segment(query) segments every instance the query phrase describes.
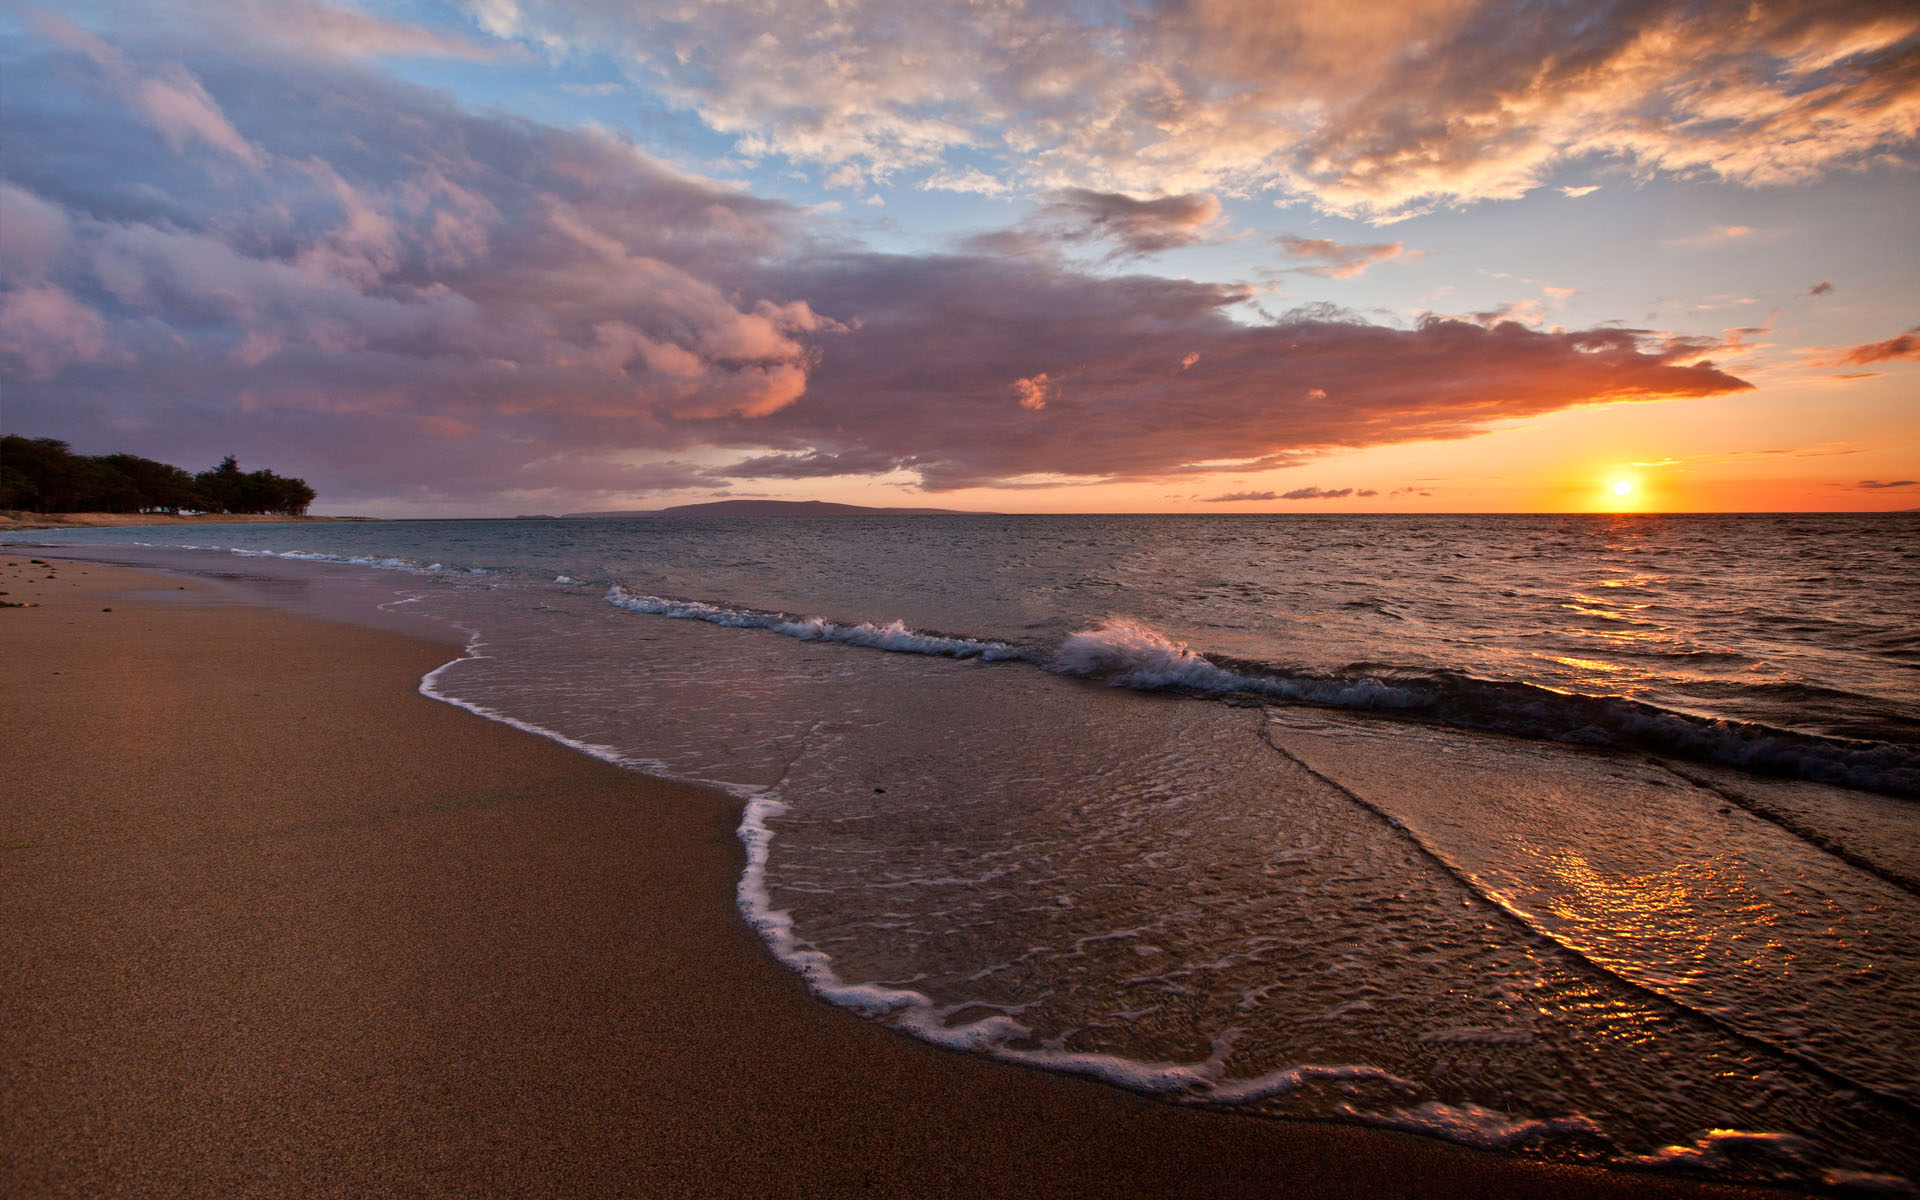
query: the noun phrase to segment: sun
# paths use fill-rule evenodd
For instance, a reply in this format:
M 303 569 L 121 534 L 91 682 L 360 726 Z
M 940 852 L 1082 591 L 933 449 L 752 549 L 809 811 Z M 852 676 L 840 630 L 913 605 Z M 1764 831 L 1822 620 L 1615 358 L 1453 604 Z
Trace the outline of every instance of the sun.
M 1625 497 L 1631 494 L 1634 489 L 1634 484 L 1630 480 L 1621 479 L 1611 483 L 1611 492 L 1618 497 Z

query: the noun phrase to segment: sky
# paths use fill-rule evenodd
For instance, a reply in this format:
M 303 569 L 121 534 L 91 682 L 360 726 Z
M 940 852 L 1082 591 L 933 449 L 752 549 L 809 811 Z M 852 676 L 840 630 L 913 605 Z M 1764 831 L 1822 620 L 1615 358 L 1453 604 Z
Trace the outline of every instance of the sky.
M 730 497 L 1017 512 L 1696 511 L 1895 510 L 1920 504 L 1920 7 L 1894 2 L 1165 0 L 1006 3 L 999 0 L 65 0 L 0 6 L 0 430 L 203 468 L 226 456 L 309 480 L 321 513 L 437 517 L 651 508 Z

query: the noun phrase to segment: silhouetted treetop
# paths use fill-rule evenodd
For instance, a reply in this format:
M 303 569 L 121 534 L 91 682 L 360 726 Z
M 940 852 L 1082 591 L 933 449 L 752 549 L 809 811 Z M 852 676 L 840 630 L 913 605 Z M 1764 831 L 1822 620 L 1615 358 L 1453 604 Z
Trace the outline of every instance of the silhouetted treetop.
M 0 437 L 0 509 L 19 509 L 47 513 L 69 512 L 270 514 L 303 515 L 317 494 L 304 480 L 280 476 L 268 469 L 243 472 L 231 454 L 216 467 L 191 476 L 183 469 L 130 454 L 87 456 L 73 454 L 68 444 L 55 438 Z

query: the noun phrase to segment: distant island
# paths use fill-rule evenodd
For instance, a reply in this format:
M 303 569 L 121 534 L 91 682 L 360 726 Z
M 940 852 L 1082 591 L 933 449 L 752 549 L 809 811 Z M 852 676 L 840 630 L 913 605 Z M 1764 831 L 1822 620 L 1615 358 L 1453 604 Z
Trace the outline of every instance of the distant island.
M 669 516 L 737 516 L 741 517 L 802 516 L 994 515 L 960 510 L 925 508 L 873 507 L 817 501 L 746 500 L 742 499 L 678 505 L 656 510 L 626 510 L 564 513 L 565 518 L 612 519 Z

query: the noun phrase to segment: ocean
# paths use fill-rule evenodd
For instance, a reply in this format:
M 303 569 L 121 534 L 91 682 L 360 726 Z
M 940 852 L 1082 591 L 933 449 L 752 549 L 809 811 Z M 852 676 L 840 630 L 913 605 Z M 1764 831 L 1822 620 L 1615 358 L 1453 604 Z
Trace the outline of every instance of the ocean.
M 825 999 L 942 1046 L 1100 1078 L 1174 1102 L 1399 1128 L 1524 1156 L 1899 1195 L 1920 1181 L 1920 515 L 1700 516 L 916 516 L 454 521 L 92 529 L 18 535 L 91 557 L 218 578 L 256 600 L 465 642 L 421 687 L 428 694 L 634 768 L 726 788 L 745 802 L 740 908 L 774 953 Z

